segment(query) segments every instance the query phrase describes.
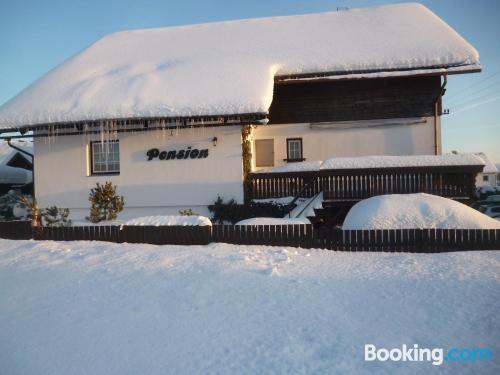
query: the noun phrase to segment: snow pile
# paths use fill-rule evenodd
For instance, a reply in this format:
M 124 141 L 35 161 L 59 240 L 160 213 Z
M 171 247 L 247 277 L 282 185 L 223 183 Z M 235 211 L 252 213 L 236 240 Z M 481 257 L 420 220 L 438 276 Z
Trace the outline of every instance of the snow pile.
M 500 251 L 482 251 L 433 254 L 347 253 L 293 248 L 215 244 L 204 246 L 163 246 L 93 242 L 15 241 L 0 240 L 0 374 L 83 374 L 104 375 L 127 374 L 368 374 L 427 373 L 432 370 L 445 374 L 498 374 L 495 354 L 500 352 L 498 291 L 500 287 Z M 463 361 L 435 366 L 428 362 L 364 362 L 363 352 L 366 343 L 387 348 L 410 346 L 451 348 L 487 347 L 492 351 L 492 361 Z
M 123 223 L 123 225 L 138 226 L 212 226 L 211 220 L 206 217 L 193 215 L 189 216 L 173 215 L 167 215 L 165 216 L 159 215 L 155 216 L 148 216 L 131 219 Z
M 139 117 L 167 117 L 255 113 L 267 113 L 272 100 L 274 76 L 311 73 L 348 74 L 363 72 L 375 75 L 394 75 L 435 72 L 470 71 L 480 68 L 478 52 L 449 26 L 427 8 L 419 4 L 395 4 L 364 9 L 294 16 L 242 20 L 195 25 L 120 32 L 108 35 L 56 67 L 0 108 L 0 126 L 7 127 L 56 122 Z
M 400 156 L 375 156 L 353 157 L 332 158 L 323 162 L 320 169 L 358 169 L 381 168 L 406 167 L 418 167 L 441 166 L 472 165 L 485 165 L 484 161 L 478 156 L 471 154 L 448 154 L 444 155 L 422 155 Z
M 306 218 L 277 218 L 260 217 L 256 218 L 252 218 L 243 220 L 236 223 L 235 225 L 239 225 L 243 226 L 244 225 L 248 226 L 257 225 L 279 225 L 302 224 L 310 224 L 310 221 Z
M 493 219 L 461 203 L 442 197 L 421 193 L 416 194 L 400 194 L 376 196 L 359 202 L 353 206 L 346 217 L 342 228 L 346 230 L 376 229 L 410 229 L 423 228 L 454 229 L 500 229 L 500 222 Z

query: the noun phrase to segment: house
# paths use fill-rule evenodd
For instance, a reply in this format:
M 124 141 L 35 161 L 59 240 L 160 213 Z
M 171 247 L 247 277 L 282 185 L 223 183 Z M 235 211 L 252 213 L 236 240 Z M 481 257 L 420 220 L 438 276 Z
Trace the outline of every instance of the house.
M 4 194 L 14 187 L 20 189 L 25 193 L 32 193 L 32 179 L 33 161 L 31 155 L 33 155 L 33 141 L 17 140 L 12 142 L 9 144 L 4 141 L 0 141 L 0 195 Z
M 88 215 L 88 192 L 97 182 L 112 181 L 125 198 L 126 206 L 121 218 L 170 213 L 186 207 L 203 214 L 218 195 L 242 203 L 245 198 L 245 182 L 250 173 L 267 168 L 336 157 L 436 155 L 441 154 L 440 116 L 449 75 L 477 72 L 481 70 L 477 51 L 430 10 L 420 4 L 396 4 L 370 8 L 326 13 L 244 20 L 175 27 L 120 32 L 108 35 L 55 68 L 0 108 L 0 125 L 5 133 L 18 131 L 21 138 L 33 135 L 35 146 L 36 197 L 41 207 L 52 205 L 70 208 L 75 220 Z
M 485 166 L 482 172 L 477 174 L 476 181 L 476 187 L 489 186 L 496 187 L 498 183 L 498 177 L 499 171 L 496 166 L 487 156 L 487 155 L 481 152 L 475 153 L 474 154 L 480 157 L 485 162 Z

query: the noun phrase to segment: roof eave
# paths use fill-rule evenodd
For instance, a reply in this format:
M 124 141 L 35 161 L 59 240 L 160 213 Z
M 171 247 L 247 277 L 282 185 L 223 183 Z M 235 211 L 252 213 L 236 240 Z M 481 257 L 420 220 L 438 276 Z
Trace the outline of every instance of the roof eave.
M 466 65 L 460 65 L 445 67 L 436 67 L 438 66 L 429 67 L 402 69 L 383 69 L 377 70 L 341 71 L 334 71 L 319 73 L 312 73 L 281 75 L 275 76 L 275 83 L 292 83 L 297 82 L 312 81 L 316 82 L 321 81 L 344 80 L 377 79 L 376 78 L 406 77 L 427 76 L 433 76 L 450 75 L 472 73 L 476 73 L 481 72 L 482 68 L 480 64 L 468 64 Z
M 45 131 L 53 132 L 57 129 L 57 135 L 69 135 L 87 133 L 99 133 L 100 129 L 93 129 L 102 123 L 111 122 L 116 122 L 118 126 L 117 132 L 157 130 L 183 128 L 203 127 L 226 126 L 255 124 L 268 117 L 268 113 L 262 113 L 225 114 L 167 117 L 105 118 L 99 119 L 71 121 L 48 123 L 29 124 L 7 128 L 0 128 L 0 139 L 32 138 L 47 135 L 25 134 L 30 132 Z M 135 125 L 136 127 L 128 130 L 119 128 L 120 125 Z M 7 133 L 20 133 L 20 135 L 3 135 Z M 86 126 L 90 127 L 88 131 L 84 130 Z

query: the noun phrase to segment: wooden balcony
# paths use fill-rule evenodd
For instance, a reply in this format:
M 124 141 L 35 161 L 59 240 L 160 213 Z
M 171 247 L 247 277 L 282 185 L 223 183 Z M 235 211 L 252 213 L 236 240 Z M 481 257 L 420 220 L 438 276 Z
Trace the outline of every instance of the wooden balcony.
M 250 173 L 249 178 L 249 199 L 259 199 L 292 196 L 297 197 L 311 197 L 322 191 L 324 200 L 337 201 L 357 201 L 378 195 L 393 194 L 427 193 L 463 201 L 471 200 L 475 192 L 475 175 L 483 170 L 483 165 L 465 165 L 463 166 L 403 167 L 391 168 L 355 169 L 323 169 L 319 171 L 303 172 L 268 173 Z

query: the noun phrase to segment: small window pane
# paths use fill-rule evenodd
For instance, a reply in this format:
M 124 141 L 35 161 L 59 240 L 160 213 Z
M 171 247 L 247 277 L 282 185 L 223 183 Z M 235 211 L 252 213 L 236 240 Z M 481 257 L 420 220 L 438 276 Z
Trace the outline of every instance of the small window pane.
M 100 142 L 96 142 L 91 144 L 92 156 L 92 173 L 119 173 L 120 166 L 119 163 L 119 144 L 117 140 L 113 142 L 101 144 Z
M 288 159 L 293 160 L 298 160 L 303 158 L 302 153 L 302 143 L 300 139 L 295 139 L 297 140 L 289 140 L 287 141 L 288 151 Z

